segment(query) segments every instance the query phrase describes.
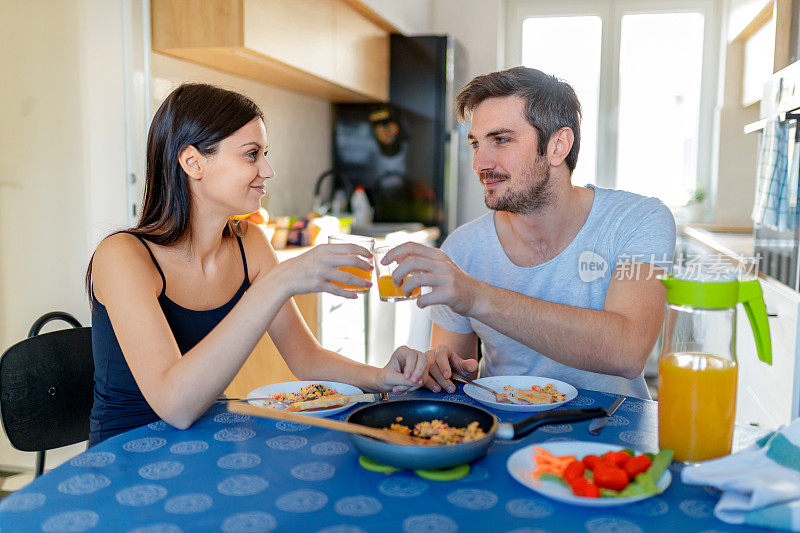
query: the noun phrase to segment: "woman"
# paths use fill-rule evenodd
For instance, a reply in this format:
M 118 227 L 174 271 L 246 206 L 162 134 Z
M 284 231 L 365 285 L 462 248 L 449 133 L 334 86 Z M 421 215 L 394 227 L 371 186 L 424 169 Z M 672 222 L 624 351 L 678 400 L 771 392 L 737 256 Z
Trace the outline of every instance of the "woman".
M 293 372 L 302 379 L 327 379 L 350 383 L 365 389 L 399 392 L 419 387 L 426 367 L 426 355 L 401 346 L 383 369 L 362 365 L 321 347 L 304 324 L 291 296 L 322 291 L 353 299 L 355 295 L 334 285 L 332 281 L 369 287 L 370 283 L 337 268 L 351 266 L 370 269 L 368 250 L 354 245 L 322 245 L 280 264 L 264 233 L 248 222 L 232 223 L 231 215 L 256 211 L 265 192 L 265 182 L 275 176 L 267 160 L 267 139 L 263 116 L 256 104 L 240 94 L 203 84 L 185 84 L 171 93 L 157 111 L 148 134 L 146 187 L 142 215 L 137 227 L 110 235 L 100 243 L 88 268 L 87 283 L 92 299 L 92 337 L 95 366 L 95 398 L 90 420 L 90 442 L 94 444 L 111 436 L 161 418 L 177 428 L 188 428 L 222 394 L 266 330 Z

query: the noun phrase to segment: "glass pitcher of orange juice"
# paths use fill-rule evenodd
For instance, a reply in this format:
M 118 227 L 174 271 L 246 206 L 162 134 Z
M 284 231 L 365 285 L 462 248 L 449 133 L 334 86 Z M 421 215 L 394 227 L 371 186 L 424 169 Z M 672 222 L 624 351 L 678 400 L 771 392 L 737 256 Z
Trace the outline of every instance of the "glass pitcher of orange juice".
M 663 332 L 663 343 L 659 362 L 658 411 L 659 447 L 675 450 L 674 461 L 697 462 L 726 455 L 731 452 L 736 402 L 737 375 L 736 344 L 736 304 L 742 303 L 747 314 L 755 337 L 759 360 L 771 365 L 771 342 L 766 310 L 760 285 L 757 279 L 742 281 L 732 278 L 710 281 L 701 276 L 690 279 L 668 275 L 660 279 L 667 288 L 667 309 Z

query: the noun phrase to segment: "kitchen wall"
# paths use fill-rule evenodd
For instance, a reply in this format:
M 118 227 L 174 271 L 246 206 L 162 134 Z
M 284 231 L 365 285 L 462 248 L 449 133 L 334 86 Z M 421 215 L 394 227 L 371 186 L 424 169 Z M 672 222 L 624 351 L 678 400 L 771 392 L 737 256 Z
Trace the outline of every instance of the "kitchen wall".
M 466 83 L 476 76 L 504 68 L 504 49 L 505 2 L 501 0 L 435 0 L 431 14 L 431 28 L 434 33 L 452 35 L 460 42 L 466 55 L 464 78 Z M 471 150 L 468 146 L 460 152 L 461 156 L 459 171 L 458 210 L 457 223 L 461 225 L 482 215 L 488 210 L 485 205 L 483 188 L 472 169 Z
M 719 135 L 716 160 L 717 167 L 716 193 L 710 196 L 716 200 L 712 208 L 712 220 L 716 223 L 729 225 L 752 226 L 750 215 L 754 202 L 759 134 L 744 135 L 743 130 L 744 125 L 757 121 L 759 117 L 758 103 L 742 109 L 741 102 L 742 85 L 741 81 L 743 62 L 743 44 L 733 43 L 722 48 L 728 50 L 723 59 L 725 67 L 722 74 L 722 105 L 718 108 L 719 124 Z
M 431 33 L 431 15 L 433 6 L 438 0 L 360 0 L 366 5 L 397 28 L 400 32 L 410 35 Z
M 713 222 L 732 225 L 752 226 L 750 215 L 753 208 L 759 134 L 743 134 L 743 126 L 759 119 L 759 103 L 742 108 L 744 57 L 744 44 L 739 42 L 728 43 L 761 8 L 765 2 L 761 0 L 724 0 L 722 20 L 723 27 L 720 51 L 720 93 L 718 99 L 719 134 L 716 140 L 717 153 L 715 158 L 716 168 L 716 192 L 710 196 L 716 200 L 711 207 Z
M 122 49 L 121 2 L 94 0 L 30 1 L 5 3 L 0 21 L 0 47 L 7 52 L 0 56 L 3 100 L 0 135 L 0 352 L 25 336 L 36 317 L 56 309 L 69 312 L 86 324 L 88 320 L 88 305 L 82 282 L 95 235 L 125 222 L 125 161 L 124 116 L 120 68 Z M 0 439 L 0 465 L 32 466 L 33 454 L 14 451 L 3 435 Z
M 301 216 L 310 212 L 313 201 L 313 188 L 317 177 L 331 166 L 331 108 L 328 102 L 273 87 L 267 85 L 159 54 L 153 53 L 151 57 L 153 108 L 154 112 L 171 90 L 184 81 L 211 83 L 244 93 L 253 99 L 265 114 L 269 147 L 268 159 L 276 174 L 276 178 L 267 183 L 268 194 L 261 202 L 272 216 L 284 215 Z
M 125 12 L 133 6 L 142 6 L 137 0 L 34 0 L 5 4 L 0 23 L 0 45 L 7 53 L 0 55 L 3 100 L 0 135 L 0 352 L 25 337 L 35 318 L 54 309 L 67 311 L 88 325 L 89 315 L 83 280 L 89 257 L 99 240 L 113 230 L 126 226 L 126 123 L 124 77 Z M 152 55 L 154 111 L 171 87 L 183 80 L 207 81 L 245 92 L 259 104 L 266 113 L 271 161 L 278 175 L 270 187 L 270 211 L 275 214 L 305 214 L 311 207 L 313 181 L 330 163 L 330 104 L 162 56 Z M 0 466 L 32 468 L 34 455 L 13 450 L 4 435 L 0 435 Z M 84 448 L 79 444 L 48 456 L 48 466 L 55 465 Z M 126 46 L 145 46 L 141 35 Z

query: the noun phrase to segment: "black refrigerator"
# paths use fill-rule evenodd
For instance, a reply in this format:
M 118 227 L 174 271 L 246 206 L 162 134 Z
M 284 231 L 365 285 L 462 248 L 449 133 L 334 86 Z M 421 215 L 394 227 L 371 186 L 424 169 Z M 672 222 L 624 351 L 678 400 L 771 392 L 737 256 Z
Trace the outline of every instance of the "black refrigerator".
M 440 228 L 443 239 L 455 226 L 458 173 L 458 151 L 467 148 L 464 130 L 453 118 L 453 98 L 463 85 L 461 48 L 451 36 L 414 36 L 390 35 L 390 86 L 388 102 L 363 104 L 334 104 L 333 159 L 336 182 L 349 193 L 358 186 L 363 186 L 374 210 L 373 222 L 389 227 L 394 224 L 417 223 Z

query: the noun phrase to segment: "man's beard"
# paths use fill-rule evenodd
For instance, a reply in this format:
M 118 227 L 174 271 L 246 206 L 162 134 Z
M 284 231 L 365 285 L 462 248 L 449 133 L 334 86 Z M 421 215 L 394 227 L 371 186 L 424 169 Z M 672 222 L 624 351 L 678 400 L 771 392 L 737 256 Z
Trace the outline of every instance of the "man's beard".
M 490 196 L 489 192 L 485 190 L 485 203 L 488 208 L 497 211 L 504 211 L 517 214 L 533 214 L 539 212 L 552 203 L 553 193 L 550 181 L 550 166 L 545 157 L 537 156 L 531 166 L 524 168 L 519 179 L 530 184 L 527 190 L 509 190 L 500 196 Z M 510 175 L 491 171 L 480 173 L 480 178 L 482 182 L 487 179 L 509 179 Z

